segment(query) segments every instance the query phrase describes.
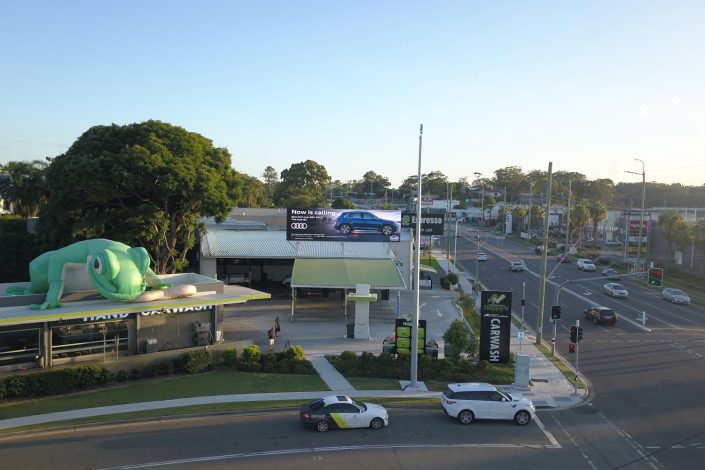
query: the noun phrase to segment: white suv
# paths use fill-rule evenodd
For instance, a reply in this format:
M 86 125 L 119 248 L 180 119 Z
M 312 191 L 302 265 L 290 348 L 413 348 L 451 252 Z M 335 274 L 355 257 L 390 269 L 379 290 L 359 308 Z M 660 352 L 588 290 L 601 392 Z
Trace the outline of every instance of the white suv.
M 596 269 L 595 265 L 591 260 L 587 259 L 579 259 L 577 262 L 577 266 L 579 270 L 586 271 L 590 271 L 594 272 Z
M 490 419 L 513 420 L 520 425 L 527 425 L 535 415 L 535 407 L 532 401 L 518 394 L 513 395 L 500 391 L 493 385 L 486 383 L 457 383 L 449 384 L 447 389 L 441 394 L 441 403 L 443 408 L 448 415 L 458 419 L 461 424 L 469 424 L 476 419 Z
M 508 270 L 514 272 L 523 272 L 524 270 L 524 266 L 522 262 L 520 261 L 511 261 L 508 266 Z

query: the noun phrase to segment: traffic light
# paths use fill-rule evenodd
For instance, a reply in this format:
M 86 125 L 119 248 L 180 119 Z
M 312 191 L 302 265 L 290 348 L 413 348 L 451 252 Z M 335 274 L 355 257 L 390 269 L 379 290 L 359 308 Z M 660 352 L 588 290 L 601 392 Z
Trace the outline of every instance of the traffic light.
M 573 343 L 577 343 L 578 339 L 578 327 L 574 325 L 573 324 L 570 328 L 570 341 Z
M 577 327 L 577 338 L 578 342 L 582 340 L 583 338 L 583 328 L 581 327 Z
M 652 287 L 661 287 L 663 283 L 663 268 L 650 268 L 648 271 L 648 285 Z
M 552 305 L 551 310 L 551 319 L 553 320 L 557 320 L 561 318 L 561 305 Z

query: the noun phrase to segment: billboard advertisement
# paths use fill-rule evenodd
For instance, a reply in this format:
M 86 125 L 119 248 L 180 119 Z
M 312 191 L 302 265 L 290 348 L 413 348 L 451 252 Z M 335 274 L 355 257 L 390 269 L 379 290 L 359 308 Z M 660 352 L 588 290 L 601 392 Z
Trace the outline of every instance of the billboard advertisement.
M 424 213 L 422 210 L 421 219 L 421 235 L 444 235 L 444 213 Z M 410 228 L 415 231 L 416 227 L 416 213 L 410 212 L 403 212 L 401 216 L 401 222 L 402 228 Z
M 636 216 L 637 218 L 629 220 L 629 228 L 627 240 L 627 254 L 636 254 L 639 248 L 640 216 Z M 647 243 L 648 245 L 648 236 L 649 220 L 644 220 L 641 230 L 641 253 L 646 254 L 648 250 Z
M 396 352 L 401 354 L 405 353 L 410 355 L 412 344 L 412 331 L 413 321 L 402 319 L 396 319 L 395 328 L 395 342 Z M 424 354 L 426 345 L 426 320 L 418 320 L 418 354 Z
M 372 242 L 396 242 L 400 241 L 401 217 L 401 212 L 397 210 L 369 210 L 347 209 L 318 208 L 310 209 L 293 209 L 287 208 L 287 240 L 296 241 L 349 241 Z
M 482 291 L 480 307 L 481 322 L 480 329 L 480 360 L 486 360 L 490 363 L 497 364 L 506 364 L 510 358 L 510 343 L 511 321 L 512 293 L 499 291 Z

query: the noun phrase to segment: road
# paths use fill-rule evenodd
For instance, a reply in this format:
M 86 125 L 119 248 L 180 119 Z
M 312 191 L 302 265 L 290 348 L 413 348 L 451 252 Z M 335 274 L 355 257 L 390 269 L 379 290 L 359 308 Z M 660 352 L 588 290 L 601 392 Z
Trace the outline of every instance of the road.
M 556 286 L 568 280 L 578 280 L 565 286 L 558 297 L 563 313 L 557 325 L 557 350 L 574 364 L 577 355 L 568 353 L 568 327 L 580 319 L 585 338 L 579 345 L 579 369 L 593 385 L 594 396 L 588 406 L 550 415 L 580 449 L 591 449 L 597 456 L 611 441 L 620 440 L 632 448 L 632 452 L 601 455 L 609 468 L 634 468 L 637 462 L 655 468 L 702 468 L 700 463 L 705 459 L 705 405 L 702 400 L 705 389 L 705 309 L 699 305 L 683 306 L 663 302 L 654 289 L 648 288 L 643 280 L 630 279 L 619 281 L 629 289 L 629 299 L 614 299 L 601 293 L 604 281 L 599 274 L 578 271 L 574 263 L 558 265 L 553 257 L 549 257 L 547 267 L 551 276 L 547 285 L 545 308 L 544 340 L 550 344 L 553 326 L 550 322 L 550 306 L 555 300 Z M 483 234 L 482 250 L 489 254 L 489 261 L 480 264 L 480 280 L 489 289 L 514 291 L 514 314 L 521 315 L 522 283 L 525 283 L 525 323 L 537 329 L 539 276 L 542 260 L 526 244 Z M 602 326 L 586 323 L 582 313 L 589 305 L 601 305 L 612 308 L 621 316 L 615 326 Z M 474 240 L 458 239 L 458 257 L 465 269 L 475 272 Z M 523 259 L 528 270 L 522 273 L 510 273 L 507 269 L 507 260 Z M 642 312 L 646 312 L 646 321 L 642 326 Z M 587 452 L 587 460 L 595 459 Z

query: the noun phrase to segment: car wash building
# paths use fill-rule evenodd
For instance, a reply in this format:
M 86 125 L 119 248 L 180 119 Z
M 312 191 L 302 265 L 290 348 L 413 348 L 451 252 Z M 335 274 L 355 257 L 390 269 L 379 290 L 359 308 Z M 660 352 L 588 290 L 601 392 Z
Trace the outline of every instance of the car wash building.
M 270 298 L 270 294 L 239 286 L 225 286 L 219 280 L 192 273 L 159 276 L 164 282 L 175 286 L 189 284 L 196 287 L 196 294 L 189 297 L 140 302 L 120 302 L 108 300 L 100 296 L 97 291 L 86 288 L 84 283 L 67 280 L 59 309 L 34 310 L 30 304 L 42 304 L 46 294 L 19 295 L 7 296 L 7 284 L 0 284 L 0 372 L 39 367 L 46 367 L 83 362 L 102 362 L 179 350 L 219 342 L 222 338 L 224 305 L 242 303 L 252 300 Z M 13 287 L 30 283 L 13 283 Z

